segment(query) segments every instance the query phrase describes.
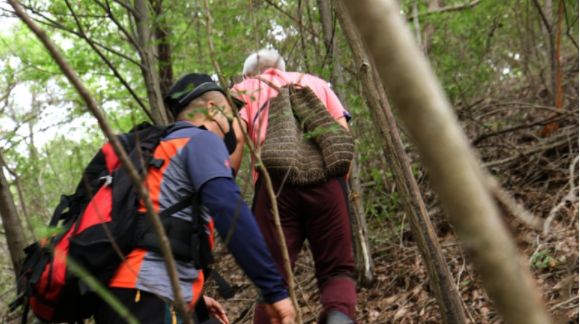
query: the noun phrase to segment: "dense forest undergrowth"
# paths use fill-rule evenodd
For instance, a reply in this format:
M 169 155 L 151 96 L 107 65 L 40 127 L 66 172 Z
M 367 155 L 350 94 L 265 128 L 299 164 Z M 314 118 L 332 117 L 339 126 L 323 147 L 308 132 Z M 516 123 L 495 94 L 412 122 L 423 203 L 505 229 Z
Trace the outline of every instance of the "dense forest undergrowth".
M 360 82 L 361 67 L 357 66 L 333 8 L 335 3 L 325 0 L 279 1 L 209 1 L 213 23 L 208 32 L 204 1 L 151 1 L 150 43 L 142 48 L 135 44 L 141 30 L 135 30 L 135 19 L 122 1 L 81 0 L 71 6 L 67 1 L 20 1 L 32 17 L 45 28 L 89 88 L 116 132 L 121 133 L 156 111 L 156 99 L 143 72 L 144 58 L 138 51 L 150 51 L 161 94 L 166 93 L 170 85 L 187 72 L 203 72 L 217 77 L 213 60 L 232 83 L 239 82 L 244 58 L 258 48 L 275 48 L 287 61 L 287 70 L 308 72 L 329 81 L 353 117 L 349 125 L 357 140 L 357 156 L 360 172 L 359 201 L 363 203 L 373 263 L 374 283 L 358 289 L 357 319 L 359 323 L 441 323 L 439 308 L 391 170 Z M 578 323 L 579 255 L 578 149 L 579 145 L 578 82 L 578 1 L 530 0 L 507 1 L 401 0 L 399 6 L 422 50 L 431 63 L 480 162 L 502 186 L 496 198 L 508 193 L 530 214 L 518 214 L 500 201 L 503 217 L 520 251 L 522 266 L 531 270 L 550 314 L 559 323 Z M 89 111 L 42 46 L 22 24 L 4 2 L 0 2 L 0 165 L 8 181 L 28 243 L 52 233 L 45 227 L 61 193 L 72 193 L 85 166 L 105 140 Z M 455 285 L 459 290 L 466 316 L 471 323 L 504 323 L 493 302 L 486 293 L 476 269 L 467 258 L 421 163 L 421 157 L 397 113 L 406 107 L 392 106 L 406 154 Z M 257 292 L 218 239 L 215 252 L 220 273 L 232 283 L 237 295 L 223 302 L 213 282 L 205 289 L 223 303 L 231 323 L 251 323 Z M 316 322 L 321 309 L 312 256 L 306 244 L 296 264 L 297 294 L 305 323 Z M 16 289 L 10 254 L 5 239 L 8 229 L 2 224 L 0 231 L 0 323 L 19 323 L 21 314 L 7 312 L 7 305 L 14 298 Z M 247 150 L 237 182 L 250 203 L 253 195 L 249 154 Z M 215 53 L 209 52 L 208 37 L 214 41 Z

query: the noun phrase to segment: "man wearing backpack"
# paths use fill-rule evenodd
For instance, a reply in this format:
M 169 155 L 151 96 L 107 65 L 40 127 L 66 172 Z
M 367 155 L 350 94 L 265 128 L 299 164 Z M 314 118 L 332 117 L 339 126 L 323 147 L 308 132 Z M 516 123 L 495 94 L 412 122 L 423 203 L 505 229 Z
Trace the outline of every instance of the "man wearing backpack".
M 292 323 L 296 315 L 286 289 L 249 209 L 241 197 L 240 191 L 233 178 L 229 154 L 235 151 L 237 143 L 231 120 L 232 110 L 224 95 L 225 91 L 206 74 L 188 74 L 181 78 L 173 87 L 165 99 L 168 107 L 177 121 L 171 132 L 162 139 L 153 154 L 155 165 L 150 166 L 144 183 L 147 187 L 155 208 L 160 212 L 195 193 L 199 199 L 199 208 L 212 248 L 213 244 L 211 233 L 215 227 L 221 237 L 225 240 L 231 227 L 235 226 L 228 248 L 251 281 L 259 288 L 268 304 L 267 309 L 272 323 Z M 126 258 L 126 262 L 119 267 L 109 283 L 111 291 L 137 318 L 141 323 L 177 323 L 178 317 L 172 306 L 173 294 L 162 256 L 158 251 L 154 241 L 148 240 L 146 234 L 142 242 Z M 174 250 L 182 292 L 192 311 L 195 304 L 200 299 L 204 282 L 204 274 L 187 255 L 181 255 Z M 172 224 L 165 228 L 169 235 L 182 230 L 195 220 L 195 208 L 187 207 L 167 217 Z M 102 301 L 94 317 L 98 324 L 125 323 L 124 319 Z M 211 299 L 206 299 L 211 315 L 228 324 L 219 304 Z
M 304 186 L 288 184 L 288 181 L 277 179 L 269 172 L 272 179 L 282 225 L 291 262 L 293 266 L 305 240 L 308 239 L 315 263 L 316 275 L 321 293 L 322 311 L 320 323 L 343 324 L 353 323 L 356 301 L 356 286 L 353 279 L 354 269 L 354 261 L 351 244 L 351 232 L 346 189 L 344 176 L 327 179 L 321 184 Z M 275 97 L 280 102 L 278 94 L 283 86 L 294 83 L 304 88 L 309 87 L 339 125 L 348 130 L 347 120 L 351 117 L 345 110 L 337 97 L 329 87 L 327 82 L 311 75 L 285 71 L 285 61 L 276 51 L 262 50 L 251 55 L 246 59 L 243 70 L 245 80 L 233 87 L 231 94 L 248 103 L 240 112 L 243 128 L 247 129 L 250 137 L 256 146 L 264 146 L 265 139 L 275 130 L 277 139 L 282 136 L 279 129 L 268 130 L 270 103 Z M 280 272 L 288 284 L 278 237 L 273 218 L 270 200 L 257 171 L 253 169 L 256 188 L 253 209 L 255 217 Z M 254 322 L 258 324 L 267 323 L 266 304 L 256 306 Z M 239 144 L 236 151 L 231 157 L 235 169 L 241 165 L 242 148 Z M 279 145 L 280 151 L 284 151 L 285 146 Z M 243 137 L 239 136 L 239 143 L 244 141 Z

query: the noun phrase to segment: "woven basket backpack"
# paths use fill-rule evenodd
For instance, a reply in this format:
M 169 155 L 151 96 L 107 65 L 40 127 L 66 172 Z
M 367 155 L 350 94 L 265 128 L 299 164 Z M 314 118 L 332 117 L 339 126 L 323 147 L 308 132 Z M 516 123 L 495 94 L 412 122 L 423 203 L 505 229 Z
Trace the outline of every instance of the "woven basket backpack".
M 344 176 L 348 173 L 354 153 L 354 140 L 350 133 L 335 120 L 328 110 L 310 87 L 299 85 L 303 73 L 296 82 L 279 87 L 269 81 L 259 77 L 255 77 L 278 91 L 277 95 L 270 99 L 267 133 L 264 143 L 261 149 L 261 159 L 269 174 L 275 179 L 294 186 L 308 186 L 320 184 L 335 177 Z

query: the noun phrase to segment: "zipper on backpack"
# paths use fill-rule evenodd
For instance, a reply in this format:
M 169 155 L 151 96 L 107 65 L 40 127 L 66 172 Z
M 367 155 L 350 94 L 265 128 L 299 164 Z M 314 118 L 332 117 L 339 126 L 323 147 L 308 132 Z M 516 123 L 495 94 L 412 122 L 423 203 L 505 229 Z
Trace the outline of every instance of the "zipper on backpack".
M 140 300 L 140 290 L 137 290 L 137 292 L 135 298 L 135 302 L 139 302 Z

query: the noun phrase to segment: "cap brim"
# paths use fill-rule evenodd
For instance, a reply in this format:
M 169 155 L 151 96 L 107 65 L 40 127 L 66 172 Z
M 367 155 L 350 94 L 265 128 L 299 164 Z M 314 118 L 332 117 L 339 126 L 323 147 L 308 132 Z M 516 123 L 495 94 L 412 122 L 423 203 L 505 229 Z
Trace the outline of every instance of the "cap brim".
M 203 84 L 198 88 L 181 98 L 177 100 L 172 98 L 173 94 L 169 94 L 165 97 L 165 101 L 174 100 L 178 101 L 173 110 L 179 110 L 188 105 L 191 101 L 207 92 L 212 91 L 218 91 L 227 97 L 225 90 L 217 84 L 212 82 L 208 82 L 207 84 Z M 237 109 L 239 110 L 246 105 L 246 102 L 232 96 L 231 97 Z
M 207 92 L 212 91 L 220 91 L 223 95 L 227 97 L 226 91 L 220 86 L 219 85 L 214 83 L 215 84 L 208 84 L 207 86 L 203 86 L 189 94 L 185 97 L 193 98 L 190 100 L 192 100 L 202 95 Z M 246 104 L 247 103 L 235 97 L 230 95 L 232 100 L 236 106 L 237 109 L 239 110 L 245 106 Z

